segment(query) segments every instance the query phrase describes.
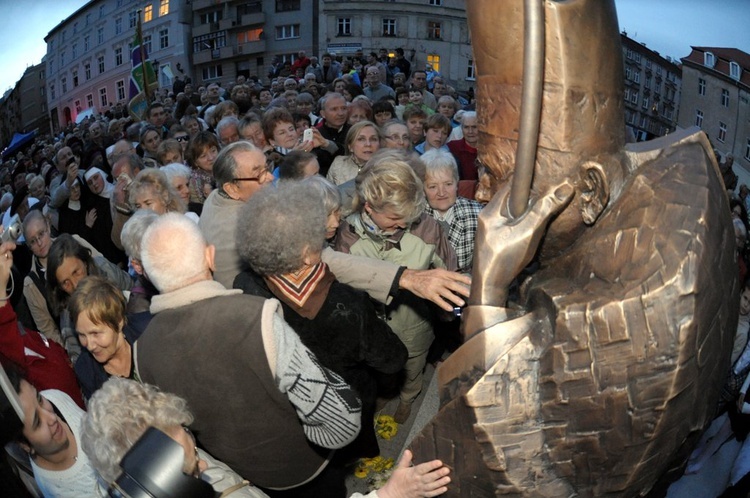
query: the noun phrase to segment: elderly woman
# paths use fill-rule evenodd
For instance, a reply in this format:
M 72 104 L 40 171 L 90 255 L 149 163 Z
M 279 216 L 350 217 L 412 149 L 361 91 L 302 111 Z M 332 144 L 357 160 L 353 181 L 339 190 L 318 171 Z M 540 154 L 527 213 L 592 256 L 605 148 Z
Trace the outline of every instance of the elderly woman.
M 147 326 L 151 315 L 145 312 L 131 319 L 126 315 L 126 302 L 121 290 L 103 277 L 91 276 L 84 279 L 71 296 L 68 307 L 79 341 L 83 349 L 75 364 L 75 371 L 85 398 L 89 399 L 94 392 L 99 389 L 110 376 L 124 377 L 132 379 L 136 379 L 132 346 Z
M 247 113 L 240 121 L 238 129 L 241 139 L 250 141 L 254 145 L 265 153 L 273 148 L 269 143 L 263 131 L 261 118 L 256 113 Z
M 180 119 L 180 123 L 188 132 L 191 138 L 193 138 L 199 134 L 203 130 L 203 126 L 199 118 L 195 115 L 185 115 Z
M 341 221 L 341 195 L 339 189 L 325 178 L 316 175 L 307 178 L 305 182 L 309 187 L 314 189 L 322 196 L 323 204 L 327 214 L 326 221 L 326 232 L 325 236 L 327 244 L 332 246 L 339 226 Z
M 345 140 L 346 147 L 350 154 L 346 156 L 339 156 L 335 158 L 326 176 L 327 179 L 336 185 L 341 185 L 355 178 L 365 164 L 380 147 L 380 136 L 378 127 L 373 123 L 369 121 L 361 121 L 350 127 Z
M 482 208 L 481 203 L 458 196 L 458 170 L 456 160 L 451 153 L 438 149 L 432 149 L 420 157 L 427 168 L 424 189 L 428 204 L 426 212 L 440 223 L 448 235 L 448 239 L 456 252 L 459 272 L 471 273 L 473 258 L 474 242 L 477 225 L 478 215 Z
M 208 482 L 218 494 L 233 487 L 225 496 L 257 498 L 267 497 L 263 492 L 252 486 L 224 464 L 215 460 L 196 446 L 195 439 L 186 427 L 193 422 L 193 416 L 188 410 L 186 401 L 175 395 L 161 392 L 155 387 L 126 379 L 111 378 L 92 397 L 87 414 L 83 422 L 81 446 L 95 468 L 106 482 L 113 483 L 121 473 L 120 462 L 131 447 L 151 426 L 158 429 L 179 443 L 185 449 L 184 473 L 190 476 L 199 477 Z
M 52 244 L 48 254 L 46 277 L 47 277 L 47 289 L 52 311 L 60 317 L 60 329 L 62 337 L 74 334 L 74 326 L 68 308 L 68 301 L 80 282 L 89 275 L 100 275 L 106 278 L 122 290 L 129 290 L 132 286 L 132 280 L 128 274 L 101 256 L 93 257 L 91 251 L 67 234 L 61 234 Z M 76 344 L 69 347 L 68 352 L 74 364 L 77 359 L 80 351 L 80 345 Z
M 127 314 L 135 314 L 149 311 L 152 297 L 159 292 L 145 274 L 141 260 L 141 242 L 146 229 L 160 216 L 151 210 L 138 209 L 124 225 L 121 236 L 121 240 L 131 266 L 136 274 L 136 281 L 132 287 L 128 298 L 127 309 Z
M 456 255 L 445 234 L 437 222 L 423 212 L 425 202 L 422 182 L 408 163 L 387 156 L 370 162 L 356 179 L 356 212 L 350 215 L 339 228 L 335 246 L 336 250 L 353 254 L 392 261 L 411 269 L 422 270 L 434 267 L 445 268 L 452 271 L 456 269 Z M 394 416 L 397 423 L 404 423 L 410 416 L 412 403 L 421 391 L 423 371 L 429 349 L 434 337 L 431 321 L 431 310 L 428 303 L 409 293 L 400 293 L 385 309 L 389 324 L 407 348 L 409 356 L 405 366 L 405 381 L 401 388 L 400 402 Z
M 305 182 L 285 182 L 276 189 L 264 189 L 252 196 L 241 213 L 237 226 L 238 246 L 241 256 L 255 272 L 245 271 L 236 277 L 234 286 L 248 293 L 268 298 L 275 297 L 281 301 L 285 319 L 297 333 L 302 341 L 318 358 L 322 364 L 341 375 L 358 393 L 362 401 L 363 430 L 350 447 L 352 457 L 372 457 L 380 454 L 373 427 L 377 389 L 376 373 L 391 374 L 400 371 L 406 360 L 406 350 L 384 321 L 379 319 L 375 309 L 366 294 L 336 281 L 326 264 L 321 261 L 321 253 L 325 243 L 327 213 L 321 196 Z
M 383 146 L 386 148 L 410 150 L 412 149 L 411 139 L 408 128 L 405 123 L 399 120 L 390 120 L 380 127 L 383 138 Z
M 210 193 L 213 189 L 213 174 L 212 169 L 220 148 L 217 136 L 210 132 L 202 131 L 192 138 L 188 146 L 185 159 L 192 170 L 189 186 L 190 190 L 190 201 L 203 204 Z
M 171 163 L 159 169 L 166 175 L 171 186 L 176 192 L 189 211 L 199 216 L 201 214 L 203 205 L 195 202 L 191 202 L 190 197 L 190 190 L 189 183 L 191 176 L 191 169 L 183 164 L 175 163 Z
M 366 97 L 352 101 L 347 107 L 348 117 L 348 124 L 353 125 L 362 121 L 373 121 L 373 115 L 372 108 L 368 100 L 367 101 Z
M 178 193 L 171 185 L 165 173 L 160 170 L 148 168 L 140 171 L 129 187 L 129 202 L 132 210 L 147 209 L 159 214 L 164 214 L 168 212 L 177 212 L 185 214 L 197 223 L 199 217 L 194 213 L 186 212 L 186 206 Z

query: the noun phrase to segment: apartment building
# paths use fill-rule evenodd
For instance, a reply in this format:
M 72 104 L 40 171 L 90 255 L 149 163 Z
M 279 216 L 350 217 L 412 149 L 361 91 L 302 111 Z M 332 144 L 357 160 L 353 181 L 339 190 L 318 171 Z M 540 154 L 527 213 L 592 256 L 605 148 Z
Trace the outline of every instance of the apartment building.
M 186 74 L 190 66 L 189 34 L 190 8 L 186 0 L 92 0 L 76 11 L 52 30 L 45 38 L 47 45 L 46 67 L 47 81 L 47 102 L 52 128 L 56 131 L 70 123 L 74 123 L 83 114 L 106 112 L 116 103 L 126 103 L 129 98 L 129 79 L 132 66 L 130 52 L 139 15 L 142 21 L 143 42 L 155 67 L 161 87 L 171 87 L 173 77 Z
M 734 156 L 735 171 L 740 177 L 741 182 L 750 183 L 750 54 L 734 48 L 702 47 L 691 47 L 691 53 L 686 57 L 681 59 L 683 64 L 682 110 L 679 117 L 679 125 L 683 127 L 698 126 L 705 131 L 714 147 L 724 156 L 730 153 Z

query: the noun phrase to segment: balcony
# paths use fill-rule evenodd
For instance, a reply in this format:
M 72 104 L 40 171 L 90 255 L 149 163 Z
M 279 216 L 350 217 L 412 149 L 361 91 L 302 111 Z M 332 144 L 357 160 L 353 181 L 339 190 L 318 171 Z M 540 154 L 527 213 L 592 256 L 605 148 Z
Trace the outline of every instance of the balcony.
M 237 45 L 234 49 L 234 55 L 239 56 L 253 54 L 262 53 L 266 51 L 266 40 L 259 40 Z
M 220 23 L 216 22 L 217 23 L 213 23 L 201 24 L 192 28 L 192 34 L 194 37 L 206 35 L 213 32 L 220 30 Z
M 211 7 L 213 7 L 220 3 L 215 0 L 193 0 L 192 5 L 192 9 L 194 12 Z
M 203 50 L 193 54 L 193 62 L 195 65 L 209 63 L 213 61 L 230 58 L 234 55 L 233 47 L 229 46 L 219 48 Z
M 243 27 L 248 26 L 259 24 L 266 24 L 265 13 L 261 12 L 253 13 L 242 15 L 240 19 L 240 23 Z
M 237 26 L 237 21 L 234 19 L 224 19 L 220 21 L 219 22 L 219 29 L 222 30 L 228 30 L 233 28 Z

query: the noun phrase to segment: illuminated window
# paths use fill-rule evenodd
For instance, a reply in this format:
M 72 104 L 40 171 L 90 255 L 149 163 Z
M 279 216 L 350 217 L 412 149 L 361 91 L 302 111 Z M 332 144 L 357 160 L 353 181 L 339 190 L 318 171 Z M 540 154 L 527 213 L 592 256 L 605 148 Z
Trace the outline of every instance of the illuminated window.
M 237 37 L 237 41 L 238 45 L 239 45 L 260 40 L 263 33 L 263 28 L 257 28 L 238 33 Z
M 431 66 L 432 67 L 434 71 L 439 72 L 440 70 L 440 56 L 437 54 L 428 54 L 427 57 L 427 64 Z
M 153 5 L 149 5 L 145 7 L 144 12 L 144 22 L 149 22 L 152 20 L 153 16 Z
M 160 0 L 159 12 L 159 16 L 165 16 L 169 14 L 169 0 Z

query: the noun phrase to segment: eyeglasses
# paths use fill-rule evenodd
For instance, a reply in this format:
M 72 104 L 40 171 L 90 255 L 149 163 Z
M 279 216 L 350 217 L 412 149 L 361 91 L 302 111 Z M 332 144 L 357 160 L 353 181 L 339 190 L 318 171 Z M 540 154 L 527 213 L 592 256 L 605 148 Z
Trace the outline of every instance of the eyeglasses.
M 188 142 L 190 138 L 188 135 L 184 135 L 186 136 L 176 136 L 173 138 L 179 142 Z
M 395 142 L 406 142 L 410 140 L 410 139 L 409 135 L 394 135 L 396 134 L 392 135 L 386 136 L 386 138 Z
M 186 465 L 185 472 L 186 473 L 195 477 L 199 477 L 200 475 L 199 461 L 201 460 L 198 450 L 196 440 L 193 434 L 189 428 L 185 426 L 182 426 L 183 429 L 191 439 L 193 443 L 194 450 L 195 456 L 195 460 L 192 465 L 192 469 Z
M 49 230 L 50 229 L 46 228 L 39 232 L 37 236 L 31 239 L 27 239 L 29 246 L 32 246 L 41 245 L 43 239 L 48 235 L 49 235 Z
M 242 181 L 247 181 L 260 183 L 264 178 L 267 174 L 271 174 L 274 166 L 272 162 L 264 165 L 263 169 L 260 173 L 258 177 L 249 177 L 235 178 L 232 180 L 233 182 Z

